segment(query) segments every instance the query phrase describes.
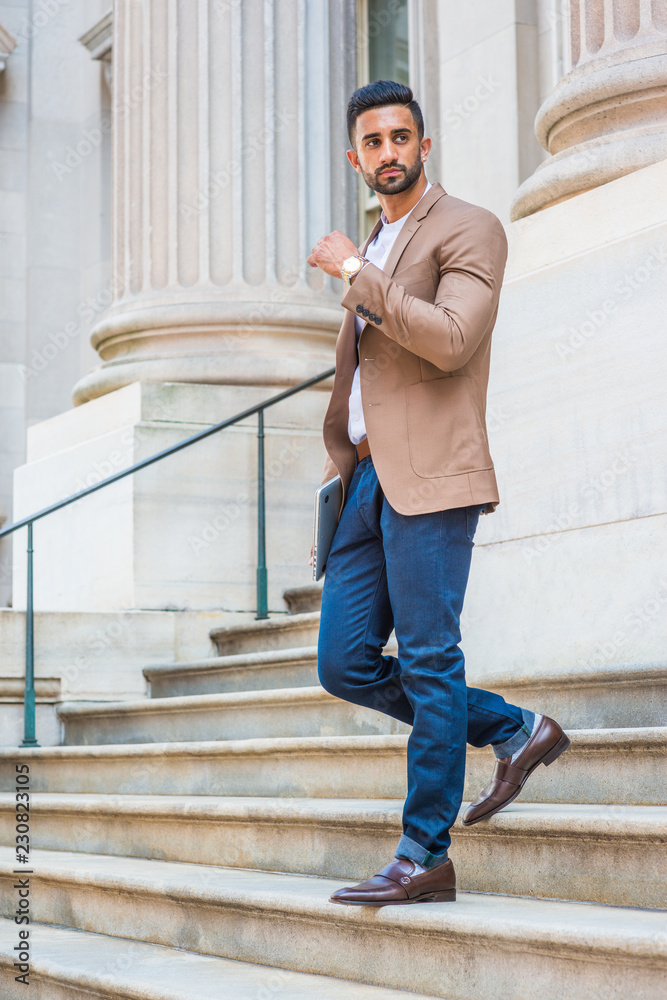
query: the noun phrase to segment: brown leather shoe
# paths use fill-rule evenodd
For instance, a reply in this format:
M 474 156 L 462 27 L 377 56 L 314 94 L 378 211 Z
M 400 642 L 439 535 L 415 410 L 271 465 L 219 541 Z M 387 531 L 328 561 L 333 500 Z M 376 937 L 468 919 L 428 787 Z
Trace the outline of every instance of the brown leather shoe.
M 345 887 L 338 890 L 330 897 L 330 901 L 337 903 L 347 903 L 357 905 L 373 905 L 404 904 L 433 901 L 456 901 L 456 881 L 453 863 L 450 860 L 423 873 L 415 872 L 415 864 L 410 860 L 394 858 L 381 872 L 368 880 L 351 887 Z
M 531 773 L 541 764 L 549 765 L 569 747 L 570 741 L 558 723 L 547 716 L 543 716 L 535 732 L 530 738 L 515 761 L 511 764 L 511 756 L 497 760 L 492 780 L 469 806 L 462 820 L 463 826 L 468 826 L 493 815 L 513 801 L 519 794 Z

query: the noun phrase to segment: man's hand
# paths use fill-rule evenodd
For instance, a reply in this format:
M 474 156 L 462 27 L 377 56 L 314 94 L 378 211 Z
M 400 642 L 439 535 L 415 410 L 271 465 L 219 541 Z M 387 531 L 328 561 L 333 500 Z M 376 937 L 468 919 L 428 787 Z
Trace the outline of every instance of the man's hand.
M 344 234 L 338 230 L 333 232 L 319 239 L 307 260 L 311 267 L 318 267 L 326 273 L 334 277 L 340 278 L 342 265 L 346 259 L 352 256 L 358 256 L 359 252 L 357 246 Z

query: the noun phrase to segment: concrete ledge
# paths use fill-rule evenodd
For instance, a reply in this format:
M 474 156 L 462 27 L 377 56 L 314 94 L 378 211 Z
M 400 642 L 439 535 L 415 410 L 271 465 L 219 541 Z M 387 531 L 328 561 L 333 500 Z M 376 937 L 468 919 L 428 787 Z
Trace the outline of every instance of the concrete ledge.
M 67 850 L 74 842 L 82 852 L 298 873 L 360 880 L 381 869 L 392 856 L 401 834 L 402 800 L 327 799 L 190 796 L 129 796 L 36 794 L 31 797 L 31 842 L 36 849 Z M 452 829 L 452 852 L 461 888 L 489 892 L 579 900 L 630 906 L 667 907 L 667 885 L 662 874 L 667 838 L 667 807 L 528 804 L 515 802 L 490 820 L 465 829 L 458 821 Z M 0 795 L 0 841 L 11 844 L 15 821 L 15 800 L 11 794 Z
M 663 1000 L 667 961 L 667 938 L 663 913 L 579 903 L 458 892 L 457 902 L 378 908 L 336 906 L 327 901 L 330 893 L 344 884 L 339 880 L 154 861 L 38 851 L 34 855 L 33 917 L 36 922 L 67 925 L 102 934 L 118 935 L 205 954 L 330 975 L 447 998 L 454 996 L 477 1000 L 506 996 L 516 1000 L 600 1000 L 623 1000 L 640 994 L 643 1000 Z M 6 884 L 14 880 L 12 851 L 3 850 L 0 871 Z M 14 907 L 10 890 L 0 896 L 5 913 Z
M 509 702 L 531 708 L 555 718 L 564 726 L 574 728 L 608 728 L 644 726 L 649 727 L 667 725 L 667 664 L 663 661 L 607 665 L 596 665 L 585 668 L 564 668 L 555 673 L 488 675 L 481 679 L 469 678 L 469 683 L 501 694 Z
M 98 1000 L 102 997 L 120 1000 L 219 1000 L 223 996 L 239 1000 L 257 1000 L 264 997 L 271 1000 L 334 1000 L 430 1000 L 423 994 L 408 993 L 343 980 L 203 955 L 146 943 L 58 927 L 32 925 L 31 930 L 32 955 L 29 991 L 31 1000 Z M 3 1000 L 25 1000 L 26 987 L 14 981 L 16 927 L 12 921 L 0 919 L 0 984 Z
M 211 630 L 210 637 L 215 645 L 220 656 L 295 647 L 297 638 L 305 646 L 316 645 L 320 619 L 319 610 L 311 612 L 279 616 L 265 620 L 252 620 L 244 624 L 215 628 Z
M 12 791 L 17 754 L 30 765 L 33 791 L 80 793 L 323 797 L 328 798 L 404 798 L 406 794 L 405 759 L 408 735 L 265 738 L 190 743 L 186 742 L 0 750 L 0 791 Z M 534 772 L 520 796 L 520 802 L 573 802 L 643 804 L 667 804 L 667 728 L 604 730 L 568 730 L 571 746 L 554 767 L 540 767 Z M 490 748 L 467 748 L 464 799 L 472 799 L 491 777 L 495 760 Z
M 323 585 L 322 582 L 298 587 L 291 588 L 284 591 L 283 598 L 289 609 L 289 613 L 292 615 L 311 612 L 320 612 Z
M 354 706 L 335 698 L 318 686 L 167 698 L 118 703 L 64 704 L 58 711 L 64 724 L 67 744 L 129 743 L 181 740 L 240 739 L 256 736 L 325 736 L 409 732 L 409 727 L 372 710 Z
M 318 684 L 316 647 L 304 646 L 274 650 L 264 650 L 183 663 L 160 664 L 144 668 L 144 675 L 150 684 L 151 698 L 174 697 L 210 693 L 310 686 Z

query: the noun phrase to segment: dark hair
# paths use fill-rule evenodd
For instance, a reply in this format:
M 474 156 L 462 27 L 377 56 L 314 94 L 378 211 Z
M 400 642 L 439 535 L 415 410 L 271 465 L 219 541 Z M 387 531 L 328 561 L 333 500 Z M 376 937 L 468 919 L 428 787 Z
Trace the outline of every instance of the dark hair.
M 422 113 L 418 103 L 413 98 L 413 92 L 408 86 L 392 81 L 379 80 L 359 88 L 352 94 L 347 107 L 347 127 L 349 140 L 352 147 L 356 148 L 354 138 L 357 117 L 363 112 L 372 108 L 393 105 L 399 105 L 407 107 L 410 111 L 417 129 L 419 142 L 424 137 L 424 122 Z

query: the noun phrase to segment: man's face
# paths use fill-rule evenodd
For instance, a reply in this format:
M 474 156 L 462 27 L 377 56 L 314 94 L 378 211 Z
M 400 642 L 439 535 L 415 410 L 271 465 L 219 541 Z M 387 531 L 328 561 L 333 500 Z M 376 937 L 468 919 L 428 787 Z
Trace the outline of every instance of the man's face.
M 356 151 L 348 151 L 348 157 L 355 168 L 359 167 L 367 185 L 378 193 L 388 195 L 397 194 L 410 188 L 420 177 L 423 166 L 422 157 L 426 157 L 430 144 L 430 139 L 425 138 L 419 143 L 416 125 L 408 108 L 396 105 L 392 105 L 368 110 L 359 115 L 356 121 Z

